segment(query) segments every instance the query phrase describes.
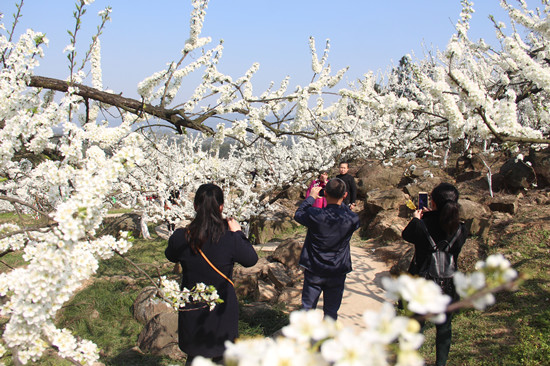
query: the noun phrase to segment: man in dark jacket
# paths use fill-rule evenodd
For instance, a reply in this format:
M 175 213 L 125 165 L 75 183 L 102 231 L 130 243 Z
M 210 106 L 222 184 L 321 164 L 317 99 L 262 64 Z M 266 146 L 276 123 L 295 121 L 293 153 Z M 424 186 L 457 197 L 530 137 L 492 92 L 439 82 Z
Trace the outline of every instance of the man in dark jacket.
M 309 196 L 302 203 L 295 214 L 295 220 L 308 228 L 307 234 L 300 258 L 299 264 L 305 268 L 302 296 L 302 308 L 307 309 L 315 309 L 322 291 L 324 304 L 323 309 L 325 315 L 337 320 L 337 313 L 342 300 L 346 275 L 352 270 L 350 250 L 350 239 L 354 231 L 359 228 L 359 217 L 347 206 L 342 203 L 347 194 L 345 182 L 335 177 L 329 181 L 325 188 L 325 195 L 328 205 L 324 208 L 311 207 L 319 195 L 321 187 L 313 187 Z
M 344 181 L 346 185 L 347 196 L 345 197 L 343 202 L 351 208 L 353 208 L 355 205 L 357 190 L 355 180 L 348 172 L 349 168 L 349 164 L 346 162 L 341 162 L 339 165 L 339 170 L 340 174 L 335 177 Z

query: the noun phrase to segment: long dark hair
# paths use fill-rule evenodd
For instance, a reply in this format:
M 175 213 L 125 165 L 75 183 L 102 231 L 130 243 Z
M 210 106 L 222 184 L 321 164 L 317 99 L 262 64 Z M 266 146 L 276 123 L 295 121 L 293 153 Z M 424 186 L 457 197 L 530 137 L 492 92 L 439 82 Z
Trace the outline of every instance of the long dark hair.
M 432 190 L 431 197 L 434 202 L 439 213 L 439 222 L 442 229 L 449 235 L 456 231 L 460 222 L 460 218 L 459 214 L 460 206 L 458 203 L 459 193 L 456 187 L 449 183 L 441 183 Z
M 192 249 L 196 252 L 210 239 L 214 242 L 217 242 L 225 230 L 225 223 L 220 211 L 220 206 L 224 204 L 223 191 L 217 185 L 209 183 L 201 185 L 196 192 L 194 200 L 194 205 L 196 213 L 195 217 L 188 227 L 188 240 Z

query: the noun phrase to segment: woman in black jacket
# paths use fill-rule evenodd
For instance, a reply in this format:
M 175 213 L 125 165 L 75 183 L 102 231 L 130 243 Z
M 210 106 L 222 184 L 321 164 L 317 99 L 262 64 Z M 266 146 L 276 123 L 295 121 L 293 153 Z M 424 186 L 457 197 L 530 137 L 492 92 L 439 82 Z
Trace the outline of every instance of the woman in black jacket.
M 465 225 L 460 222 L 459 213 L 460 207 L 458 203 L 459 193 L 456 187 L 448 183 L 442 183 L 431 191 L 431 199 L 432 209 L 416 210 L 413 214 L 413 218 L 402 232 L 403 239 L 415 245 L 415 253 L 409 269 L 410 274 L 417 275 L 429 264 L 433 250 L 425 231 L 424 224 L 436 244 L 445 240 L 449 243 L 460 226 L 460 233 L 450 250 L 456 264 L 459 255 L 468 235 Z M 447 360 L 451 342 L 452 332 L 451 324 L 452 314 L 447 312 L 445 322 L 441 324 L 436 324 L 436 365 L 445 365 Z M 452 278 L 434 279 L 442 287 L 443 291 L 455 301 L 458 299 Z
M 225 340 L 233 341 L 238 335 L 238 302 L 233 285 L 230 281 L 235 261 L 246 267 L 256 264 L 258 257 L 251 244 L 242 232 L 239 224 L 233 219 L 223 219 L 222 213 L 224 201 L 222 189 L 213 184 L 202 184 L 197 191 L 194 200 L 196 216 L 187 228 L 176 230 L 169 239 L 168 246 L 165 251 L 166 258 L 172 262 L 180 262 L 182 267 L 182 287 L 190 288 L 201 282 L 207 285 L 213 285 L 224 302 L 216 306 L 212 311 L 200 304 L 186 308 L 179 312 L 178 325 L 179 348 L 188 355 L 186 364 L 190 364 L 193 358 L 198 355 L 211 358 L 216 362 L 222 361 Z

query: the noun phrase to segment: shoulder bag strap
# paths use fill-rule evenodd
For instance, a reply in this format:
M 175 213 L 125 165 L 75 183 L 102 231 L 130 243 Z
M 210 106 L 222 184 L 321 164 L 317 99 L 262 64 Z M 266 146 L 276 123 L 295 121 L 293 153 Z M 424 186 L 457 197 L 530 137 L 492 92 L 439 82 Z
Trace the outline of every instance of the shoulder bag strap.
M 447 248 L 448 248 L 449 251 L 450 249 L 456 241 L 460 235 L 462 227 L 462 224 L 459 224 L 457 231 L 451 240 Z
M 429 233 L 427 228 L 424 222 L 420 218 L 420 225 L 426 235 L 429 242 L 433 250 L 435 251 L 437 250 L 437 246 L 434 241 L 432 237 Z
M 441 250 L 445 251 L 449 251 L 454 244 L 456 242 L 460 235 L 462 227 L 462 224 L 459 224 L 459 226 L 457 230 L 449 243 L 446 247 Z M 429 233 L 427 228 L 425 224 L 422 220 L 420 220 L 421 224 L 421 226 L 427 237 L 429 242 L 432 247 L 434 251 L 437 250 L 437 246 Z
M 234 287 L 234 284 L 232 280 L 230 279 L 224 274 L 216 267 L 212 264 L 210 260 L 206 257 L 202 250 L 199 248 L 198 250 L 201 255 L 210 266 L 219 274 L 225 279 Z

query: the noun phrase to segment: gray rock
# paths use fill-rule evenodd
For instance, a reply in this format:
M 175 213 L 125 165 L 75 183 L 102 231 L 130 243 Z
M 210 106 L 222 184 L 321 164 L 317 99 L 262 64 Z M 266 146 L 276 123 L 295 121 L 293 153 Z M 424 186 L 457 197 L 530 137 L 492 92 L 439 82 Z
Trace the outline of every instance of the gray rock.
M 356 183 L 358 191 L 358 198 L 364 200 L 368 197 L 369 192 L 386 189 L 390 186 L 398 186 L 403 179 L 403 171 L 396 169 L 388 169 L 382 165 L 380 161 L 370 161 L 360 167 L 356 173 Z
M 279 289 L 292 285 L 293 281 L 291 277 L 287 274 L 285 266 L 279 262 L 273 262 L 268 265 L 268 277 L 275 287 Z
M 133 307 L 133 315 L 136 320 L 143 324 L 147 324 L 152 318 L 161 313 L 170 312 L 174 311 L 170 306 L 156 298 L 155 295 L 157 293 L 157 289 L 151 285 L 150 287 L 146 287 L 139 293 L 134 302 Z
M 269 283 L 262 280 L 258 280 L 258 289 L 257 296 L 256 300 L 262 302 L 274 303 L 277 299 L 279 294 L 278 293 L 275 286 L 274 285 Z
M 491 212 L 485 205 L 466 199 L 460 199 L 459 201 L 460 207 L 460 214 L 461 220 L 463 220 L 468 228 L 471 235 L 476 235 L 486 239 L 488 236 L 491 224 Z
M 398 261 L 390 270 L 390 274 L 394 275 L 398 275 L 403 273 L 407 273 L 411 262 L 414 255 L 415 249 L 413 245 L 412 244 L 407 246 L 402 246 L 407 249 L 401 256 Z
M 511 159 L 502 165 L 499 173 L 502 177 L 503 188 L 507 189 L 514 192 L 531 188 L 537 181 L 535 172 L 532 167 L 523 161 L 521 160 Z
M 299 309 L 301 306 L 301 289 L 292 287 L 287 287 L 282 290 L 277 302 L 286 304 L 287 309 L 291 311 Z
M 538 187 L 546 187 L 550 186 L 550 149 L 546 149 L 541 151 L 536 151 L 532 149 L 529 153 L 528 160 L 532 163 L 534 171 L 536 175 L 537 179 Z
M 372 191 L 368 193 L 368 197 L 366 201 L 364 210 L 372 213 L 376 213 L 382 210 L 398 210 L 401 205 L 405 204 L 409 197 L 400 189 L 396 188 L 392 188 L 390 189 Z
M 382 237 L 380 238 L 386 241 L 399 240 L 401 237 L 401 233 L 407 224 L 409 220 L 399 217 L 399 211 L 395 210 L 384 210 L 379 212 L 372 221 L 368 224 L 367 228 L 361 231 L 362 235 L 368 238 Z
M 503 212 L 511 214 L 516 214 L 518 209 L 518 196 L 508 196 L 506 197 L 500 197 L 496 198 L 489 204 L 489 208 L 493 211 Z
M 178 346 L 178 315 L 176 311 L 173 311 L 168 313 L 160 313 L 153 317 L 146 325 L 138 337 L 138 347 L 144 352 L 150 353 L 154 355 L 158 355 L 167 356 L 173 359 L 181 359 L 185 357 L 185 353 L 180 350 Z
M 300 225 L 295 221 L 291 215 L 285 212 L 278 212 L 268 217 L 257 218 L 251 221 L 250 225 L 249 238 L 256 244 L 266 243 L 278 235 L 291 231 L 297 228 Z
M 285 265 L 286 267 L 291 268 L 298 266 L 299 260 L 303 245 L 304 241 L 303 239 L 297 239 L 291 238 L 281 243 L 272 254 L 272 259 Z
M 136 238 L 140 236 L 141 231 L 140 222 L 141 216 L 138 214 L 131 213 L 128 213 L 117 216 L 107 216 L 103 221 L 102 226 L 98 231 L 97 236 L 107 235 L 111 235 L 118 239 L 119 235 L 119 231 L 126 231 L 130 232 L 132 236 Z

